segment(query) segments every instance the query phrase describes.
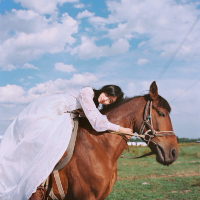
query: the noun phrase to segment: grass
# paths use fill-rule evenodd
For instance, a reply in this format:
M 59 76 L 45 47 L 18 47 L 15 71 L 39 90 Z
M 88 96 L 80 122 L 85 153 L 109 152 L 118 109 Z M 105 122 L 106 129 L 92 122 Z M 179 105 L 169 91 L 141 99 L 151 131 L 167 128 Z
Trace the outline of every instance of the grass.
M 200 144 L 192 143 L 187 144 L 179 144 L 179 155 L 177 159 L 173 164 L 168 167 L 157 163 L 155 159 L 155 155 L 145 158 L 138 159 L 134 160 L 123 158 L 118 159 L 118 179 L 115 184 L 110 194 L 105 200 L 138 200 L 143 199 L 162 200 L 188 200 L 195 200 L 200 199 Z M 149 151 L 147 147 L 130 147 L 130 152 L 123 152 L 128 156 L 136 156 L 140 155 Z

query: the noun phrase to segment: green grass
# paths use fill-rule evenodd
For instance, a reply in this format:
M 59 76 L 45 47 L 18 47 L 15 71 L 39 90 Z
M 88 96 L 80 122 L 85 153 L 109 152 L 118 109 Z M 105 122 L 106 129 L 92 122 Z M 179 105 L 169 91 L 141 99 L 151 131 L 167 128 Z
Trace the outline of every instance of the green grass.
M 191 143 L 189 144 L 179 144 L 179 155 L 177 159 L 173 164 L 168 167 L 160 164 L 156 162 L 154 155 L 149 157 L 134 160 L 123 158 L 118 159 L 118 179 L 115 184 L 110 194 L 105 200 L 126 200 L 153 199 L 175 200 L 173 199 L 182 200 L 195 200 L 200 199 L 200 144 Z M 130 152 L 123 152 L 129 156 L 137 156 L 148 151 L 148 147 L 130 147 Z

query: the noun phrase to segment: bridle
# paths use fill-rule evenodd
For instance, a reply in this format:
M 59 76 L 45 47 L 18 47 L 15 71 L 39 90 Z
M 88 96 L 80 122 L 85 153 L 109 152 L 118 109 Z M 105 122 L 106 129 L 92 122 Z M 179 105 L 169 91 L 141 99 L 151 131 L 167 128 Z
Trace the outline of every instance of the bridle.
M 156 145 L 158 145 L 152 139 L 152 138 L 165 136 L 170 135 L 175 135 L 174 131 L 158 131 L 154 130 L 153 126 L 151 113 L 152 111 L 152 101 L 147 101 L 144 112 L 143 116 L 143 120 L 141 126 L 138 137 L 142 138 L 147 144 L 149 147 L 149 143 L 152 142 Z M 150 128 L 144 133 L 145 126 L 146 127 Z M 158 134 L 158 133 L 162 133 L 163 134 Z M 148 115 L 148 111 L 149 109 L 149 113 Z M 150 133 L 152 134 L 149 134 Z
M 173 131 L 158 131 L 154 130 L 152 120 L 152 114 L 151 116 L 152 110 L 152 101 L 147 101 L 147 102 L 144 109 L 143 116 L 143 121 L 142 121 L 140 129 L 139 134 L 136 133 L 131 136 L 139 137 L 144 141 L 146 142 L 149 147 L 150 142 L 151 142 L 158 148 L 159 145 L 155 142 L 152 139 L 156 137 L 161 137 L 169 135 L 174 135 L 175 137 L 175 132 Z M 129 157 L 122 155 L 121 156 L 121 157 L 132 158 L 132 159 L 139 158 L 154 154 L 153 152 L 150 152 L 148 153 L 138 157 Z M 109 131 L 112 133 L 117 134 L 123 136 L 123 139 L 125 139 L 124 135 L 131 135 L 129 134 L 122 133 L 116 132 Z M 144 133 L 144 131 L 145 127 L 148 128 Z M 128 140 L 127 138 L 126 143 Z M 152 134 L 149 134 L 150 133 Z

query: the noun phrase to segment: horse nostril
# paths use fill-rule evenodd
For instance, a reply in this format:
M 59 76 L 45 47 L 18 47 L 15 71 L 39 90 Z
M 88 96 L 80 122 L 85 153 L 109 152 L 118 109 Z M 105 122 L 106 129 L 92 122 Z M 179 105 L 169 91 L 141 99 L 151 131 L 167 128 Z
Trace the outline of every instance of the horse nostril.
M 171 153 L 173 159 L 174 157 L 175 159 L 176 154 L 176 150 L 174 148 Z

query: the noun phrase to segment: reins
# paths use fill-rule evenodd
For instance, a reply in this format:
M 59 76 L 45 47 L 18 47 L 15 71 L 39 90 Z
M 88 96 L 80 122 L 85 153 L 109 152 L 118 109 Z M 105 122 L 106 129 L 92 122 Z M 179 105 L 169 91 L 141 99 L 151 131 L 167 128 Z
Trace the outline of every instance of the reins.
M 150 142 L 151 142 L 155 145 L 157 149 L 159 145 L 155 142 L 152 139 L 156 137 L 161 137 L 169 135 L 175 135 L 174 131 L 158 131 L 154 130 L 153 126 L 151 113 L 152 111 L 152 101 L 147 101 L 147 102 L 144 109 L 143 120 L 140 129 L 139 134 L 136 133 L 132 134 L 121 133 L 112 131 L 108 131 L 111 133 L 123 136 L 127 135 L 136 136 L 134 137 L 139 137 L 147 143 L 147 145 L 148 147 Z M 154 154 L 152 151 L 148 153 L 141 156 L 135 157 L 128 157 L 122 154 L 121 157 L 123 157 L 133 159 L 145 157 L 150 155 Z M 144 134 L 144 130 L 146 126 L 148 128 L 146 132 Z M 158 133 L 162 133 L 163 134 L 158 134 Z M 148 111 L 149 109 L 149 113 L 148 115 Z M 152 134 L 149 134 L 150 133 Z

